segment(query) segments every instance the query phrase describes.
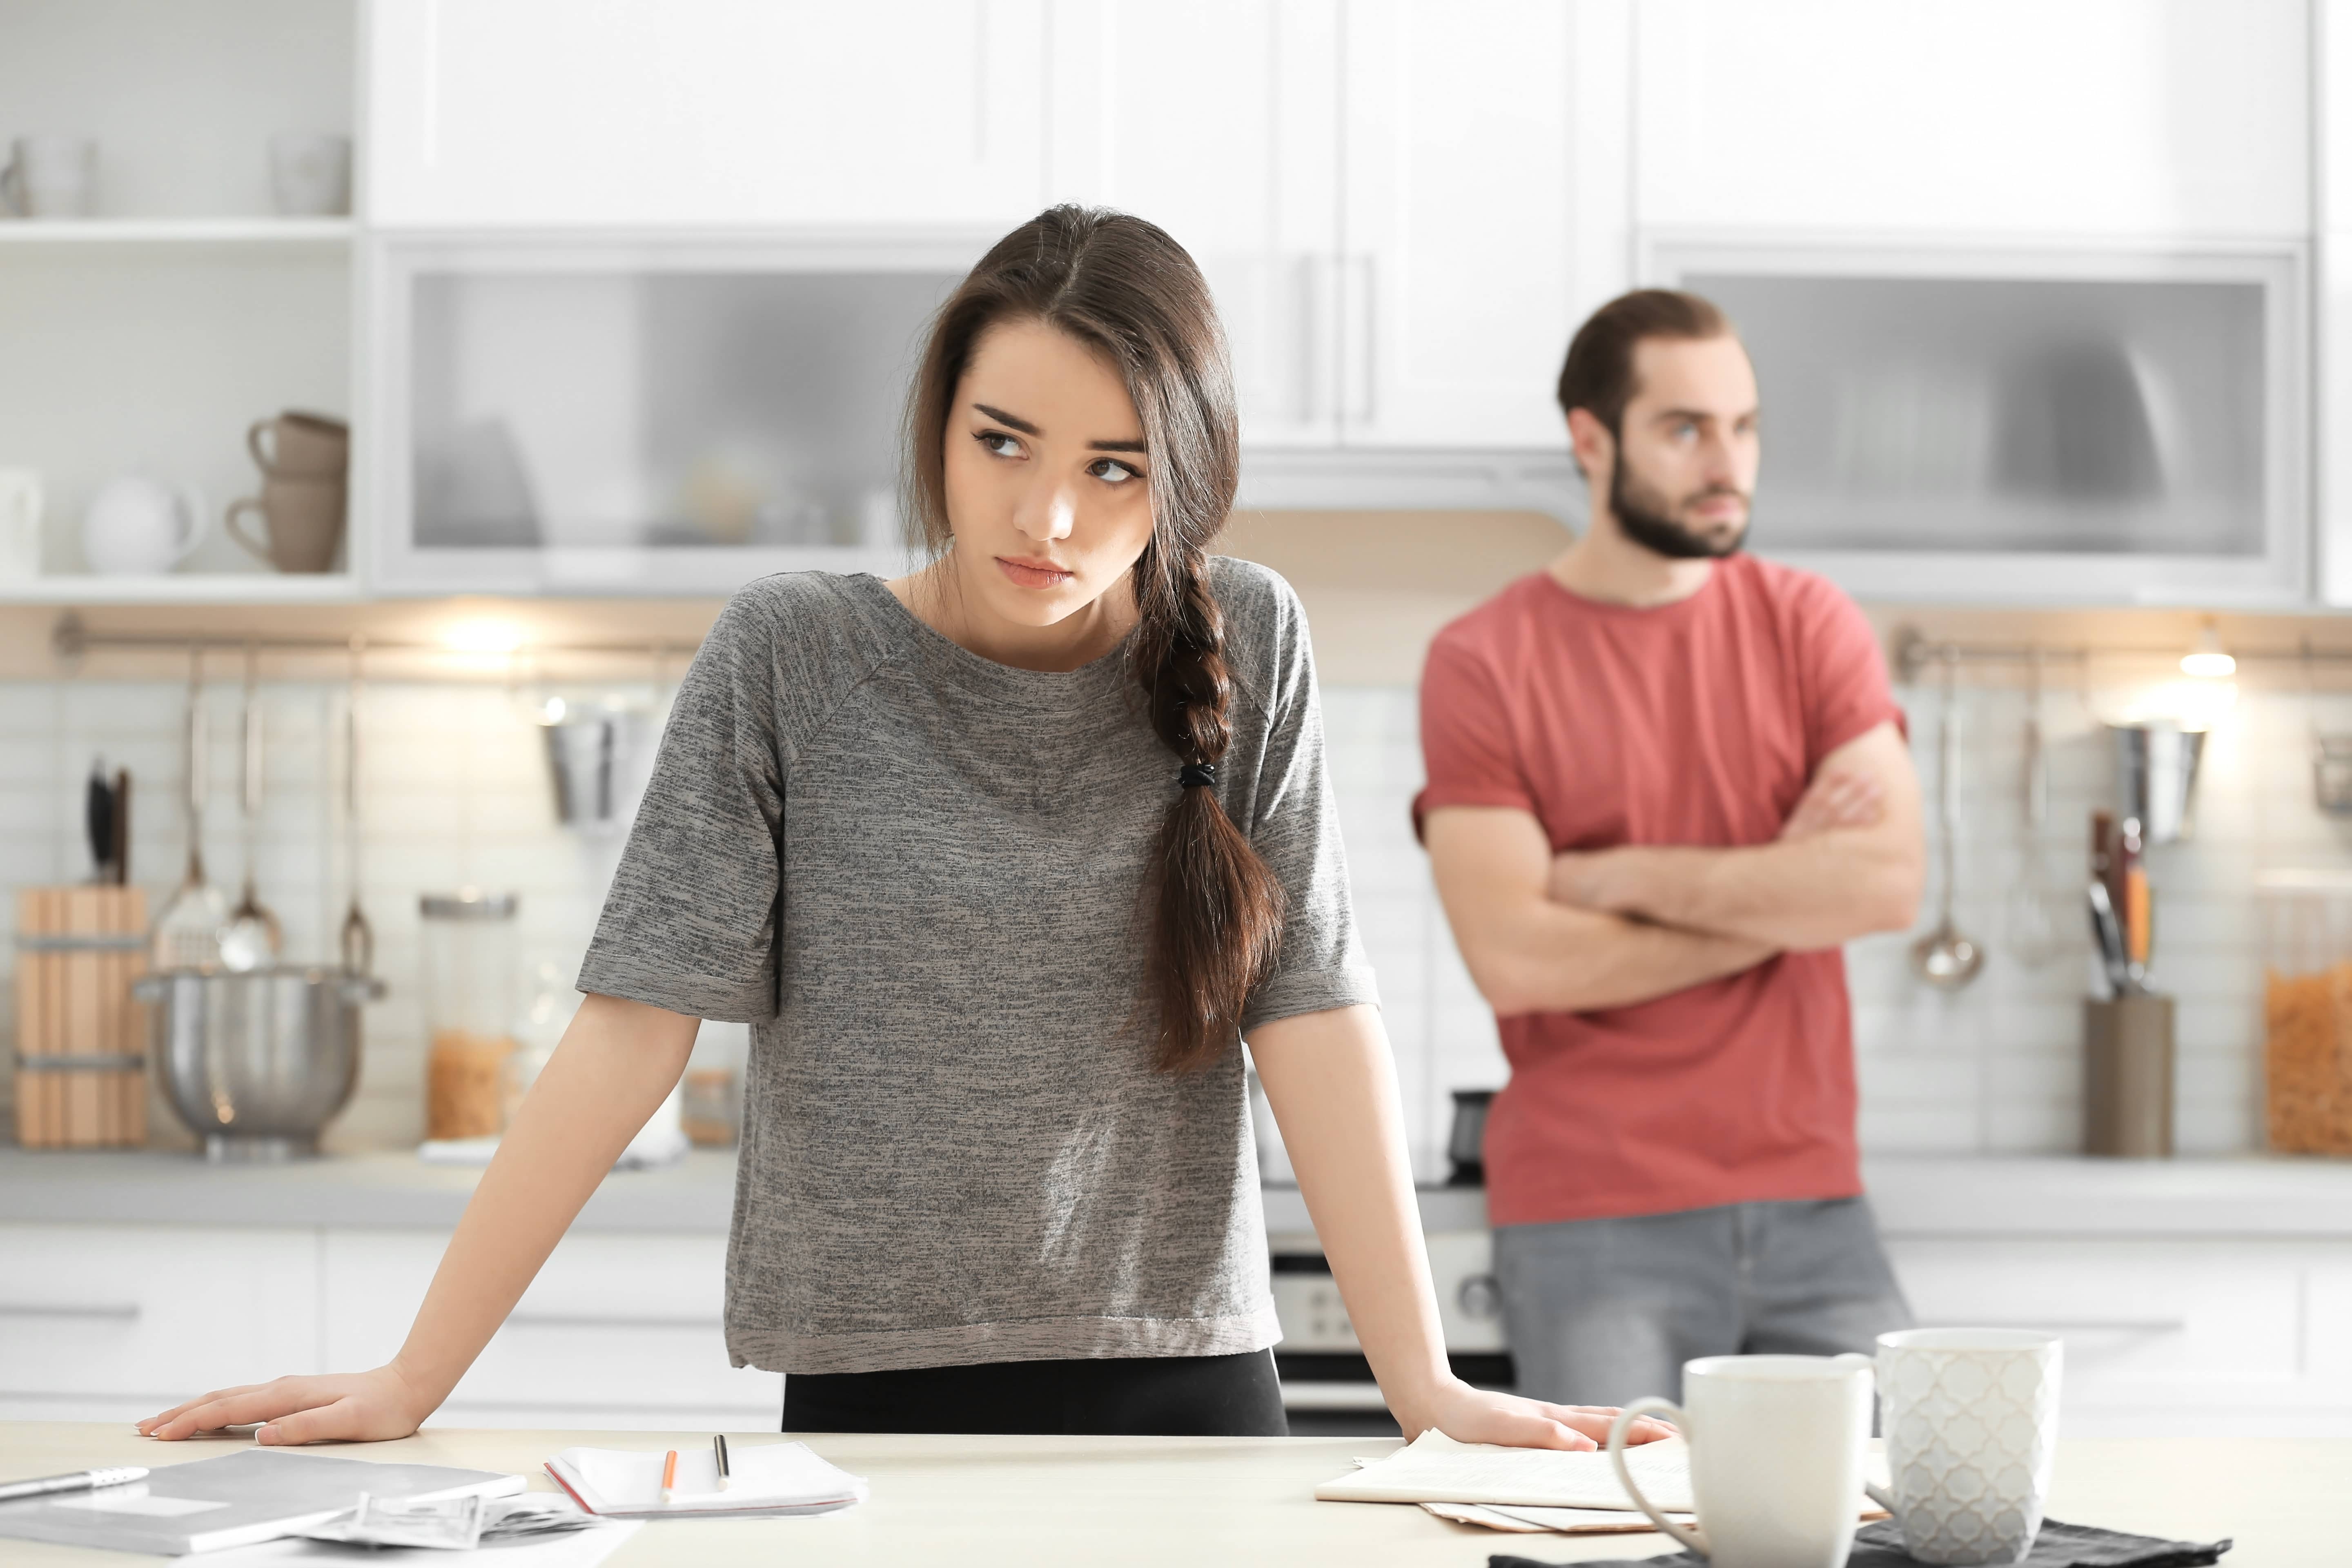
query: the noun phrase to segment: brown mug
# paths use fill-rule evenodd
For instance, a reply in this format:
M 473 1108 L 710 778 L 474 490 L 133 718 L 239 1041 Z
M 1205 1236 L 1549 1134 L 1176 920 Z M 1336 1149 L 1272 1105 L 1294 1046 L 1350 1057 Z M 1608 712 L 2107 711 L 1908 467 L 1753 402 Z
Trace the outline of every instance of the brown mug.
M 274 417 L 258 420 L 248 429 L 247 448 L 267 477 L 281 479 L 299 479 L 343 482 L 348 468 L 349 426 L 329 416 L 289 411 Z M 268 447 L 264 446 L 264 432 L 270 433 Z
M 323 573 L 330 569 L 342 537 L 346 489 L 340 477 L 332 479 L 267 478 L 259 498 L 244 498 L 231 504 L 226 518 L 226 530 L 240 544 L 283 573 Z M 259 516 L 265 532 L 258 538 L 240 526 L 240 520 L 249 511 Z

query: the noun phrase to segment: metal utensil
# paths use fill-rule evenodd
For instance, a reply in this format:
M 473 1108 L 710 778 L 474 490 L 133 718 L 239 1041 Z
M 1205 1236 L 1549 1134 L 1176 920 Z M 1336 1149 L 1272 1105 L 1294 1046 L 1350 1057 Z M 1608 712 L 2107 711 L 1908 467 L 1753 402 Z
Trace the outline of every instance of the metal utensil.
M 200 647 L 192 647 L 184 732 L 185 790 L 184 803 L 187 826 L 188 856 L 184 879 L 157 921 L 151 943 L 153 966 L 158 969 L 194 968 L 218 963 L 220 931 L 228 915 L 228 900 L 207 882 L 202 858 L 203 820 L 206 796 L 207 734 L 202 689 L 203 654 Z
M 277 916 L 258 900 L 256 883 L 257 826 L 261 804 L 264 737 L 263 721 L 257 692 L 257 655 L 249 646 L 246 657 L 242 714 L 240 794 L 244 879 L 240 900 L 219 931 L 220 963 L 231 971 L 249 971 L 274 961 L 282 950 L 282 928 Z
M 206 1157 L 215 1161 L 276 1160 L 315 1151 L 320 1130 L 346 1104 L 356 1085 L 360 1063 L 362 1004 L 383 992 L 380 982 L 339 970 L 274 964 L 241 973 L 217 969 L 153 972 L 133 984 L 131 995 L 151 1005 L 151 1060 L 175 1113 L 205 1143 Z
M 2023 837 L 2019 876 L 2005 900 L 2002 922 L 2005 944 L 2012 954 L 2030 968 L 2039 968 L 2057 956 L 2062 945 L 2059 936 L 2063 916 L 2060 900 L 2042 872 L 2042 836 L 2047 816 L 2048 779 L 2046 747 L 2042 723 L 2043 657 L 2038 647 L 2032 653 L 2023 742 L 2022 797 Z
M 340 933 L 340 952 L 344 970 L 362 976 L 373 973 L 373 935 L 362 904 L 361 828 L 361 740 L 360 735 L 364 638 L 355 636 L 351 644 L 346 737 L 346 801 L 347 863 L 351 887 L 350 906 Z
M 1954 917 L 1956 848 L 1954 802 L 1957 794 L 1958 732 L 1956 681 L 1957 652 L 1948 647 L 1943 652 L 1942 698 L 1938 719 L 1938 773 L 1936 817 L 1942 879 L 1938 921 L 1934 930 L 1913 944 L 1910 955 L 1914 969 L 1927 984 L 1952 992 L 1969 984 L 1982 967 L 1985 956 L 1979 945 L 1958 931 Z
M 2116 995 L 2141 994 L 2146 989 L 2143 974 L 2135 973 L 2129 962 L 2121 923 L 2105 883 L 2095 878 L 2088 884 L 2088 899 L 2093 933 L 2109 982 Z

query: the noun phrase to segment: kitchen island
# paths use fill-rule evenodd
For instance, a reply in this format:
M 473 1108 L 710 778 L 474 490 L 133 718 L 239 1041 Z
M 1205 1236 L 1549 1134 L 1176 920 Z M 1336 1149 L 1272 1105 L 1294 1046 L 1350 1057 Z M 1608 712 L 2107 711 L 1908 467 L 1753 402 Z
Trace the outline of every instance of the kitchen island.
M 1552 1562 L 1659 1554 L 1671 1544 L 1656 1535 L 1593 1538 L 1504 1534 L 1441 1521 L 1414 1506 L 1315 1502 L 1313 1487 L 1349 1469 L 1353 1455 L 1384 1453 L 1394 1446 L 1363 1439 L 1099 1438 L 846 1435 L 809 1438 L 821 1456 L 868 1479 L 871 1500 L 845 1512 L 808 1519 L 650 1522 L 606 1562 L 629 1565 L 827 1564 L 1136 1564 L 1374 1568 L 1387 1564 L 1483 1566 L 1491 1552 L 1509 1551 Z M 2339 1495 L 2352 1468 L 2352 1441 L 2267 1439 L 2213 1444 L 2187 1428 L 2161 1438 L 2061 1442 L 2051 1511 L 2056 1518 L 2184 1539 L 2235 1538 L 2226 1568 L 2319 1568 L 2346 1561 Z M 436 1427 L 402 1442 L 322 1449 L 344 1458 L 412 1460 L 518 1471 L 537 1489 L 553 1489 L 540 1465 L 548 1455 L 574 1445 L 684 1449 L 707 1446 L 710 1434 L 502 1430 Z M 246 1446 L 240 1435 L 161 1445 L 109 1424 L 0 1422 L 0 1480 L 105 1464 L 161 1465 L 205 1458 Z M 87 1568 L 157 1560 L 2 1540 L 0 1554 L 14 1568 Z M 769 1440 L 767 1434 L 731 1435 L 740 1446 Z

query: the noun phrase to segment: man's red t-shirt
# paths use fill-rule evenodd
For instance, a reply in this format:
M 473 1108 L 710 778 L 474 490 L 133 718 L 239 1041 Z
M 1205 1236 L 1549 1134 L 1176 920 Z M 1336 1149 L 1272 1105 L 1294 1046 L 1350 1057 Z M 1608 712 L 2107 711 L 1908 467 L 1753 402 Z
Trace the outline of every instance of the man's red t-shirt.
M 1732 847 L 1771 842 L 1826 754 L 1883 722 L 1901 722 L 1873 630 L 1852 601 L 1820 577 L 1738 554 L 1717 563 L 1699 593 L 1672 605 L 1640 609 L 1583 599 L 1544 573 L 1523 579 L 1443 630 L 1433 644 L 1420 693 L 1426 783 L 1413 811 L 1453 805 L 1517 806 L 1538 818 L 1555 853 L 1633 844 Z M 1850 1014 L 1841 952 L 1783 954 L 1750 970 L 1637 1005 L 1583 1013 L 1534 1013 L 1498 1021 L 1512 1078 L 1489 1111 L 1486 1154 L 1490 1219 L 1501 1225 L 1654 1214 L 1748 1201 L 1844 1197 L 1860 1193 Z

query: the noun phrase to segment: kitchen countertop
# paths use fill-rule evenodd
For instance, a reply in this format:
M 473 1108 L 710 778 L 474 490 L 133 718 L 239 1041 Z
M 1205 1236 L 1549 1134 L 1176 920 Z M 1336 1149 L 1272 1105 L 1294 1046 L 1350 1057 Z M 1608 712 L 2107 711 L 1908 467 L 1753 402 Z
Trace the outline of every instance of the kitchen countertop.
M 1394 1440 L 1297 1438 L 992 1437 L 846 1435 L 811 1438 L 818 1453 L 870 1481 L 869 1501 L 836 1514 L 797 1520 L 650 1521 L 606 1562 L 619 1568 L 661 1565 L 944 1563 L 1247 1565 L 1479 1565 L 1494 1552 L 1525 1552 L 1548 1561 L 1654 1555 L 1669 1544 L 1654 1534 L 1595 1538 L 1503 1534 L 1444 1522 L 1411 1505 L 1315 1502 L 1313 1486 L 1348 1470 L 1354 1454 L 1388 1452 Z M 2315 1568 L 2344 1560 L 2337 1489 L 2352 1466 L 2352 1440 L 2261 1439 L 2220 1443 L 2185 1437 L 2060 1442 L 2049 1510 L 2054 1518 L 2185 1540 L 2236 1539 L 2228 1568 Z M 337 1448 L 338 1457 L 464 1465 L 527 1474 L 535 1490 L 552 1490 L 540 1463 L 561 1447 L 581 1444 L 654 1449 L 708 1446 L 709 1435 L 446 1429 L 388 1444 Z M 236 1451 L 246 1439 L 225 1436 L 167 1447 L 110 1424 L 0 1423 L 0 1480 L 117 1463 L 156 1466 Z M 93 1568 L 157 1560 L 8 1540 L 5 1555 L 14 1568 Z
M 1865 1162 L 1865 1180 L 1883 1228 L 1891 1237 L 2168 1236 L 2352 1237 L 2352 1161 L 2244 1157 L 2136 1162 L 2076 1158 L 1953 1158 L 1895 1157 Z M 0 1147 L 0 1222 L 187 1224 L 449 1229 L 478 1179 L 477 1170 L 427 1165 L 407 1151 L 331 1157 L 268 1166 L 208 1165 L 184 1153 L 100 1151 L 30 1151 Z M 668 1169 L 616 1173 L 605 1179 L 575 1224 L 583 1231 L 724 1232 L 731 1212 L 734 1162 L 731 1152 L 696 1151 Z M 1423 1188 L 1420 1194 L 1424 1225 L 1433 1231 L 1479 1229 L 1485 1223 L 1483 1194 L 1476 1188 Z M 1296 1187 L 1270 1186 L 1264 1194 L 1269 1235 L 1308 1232 L 1306 1206 Z

